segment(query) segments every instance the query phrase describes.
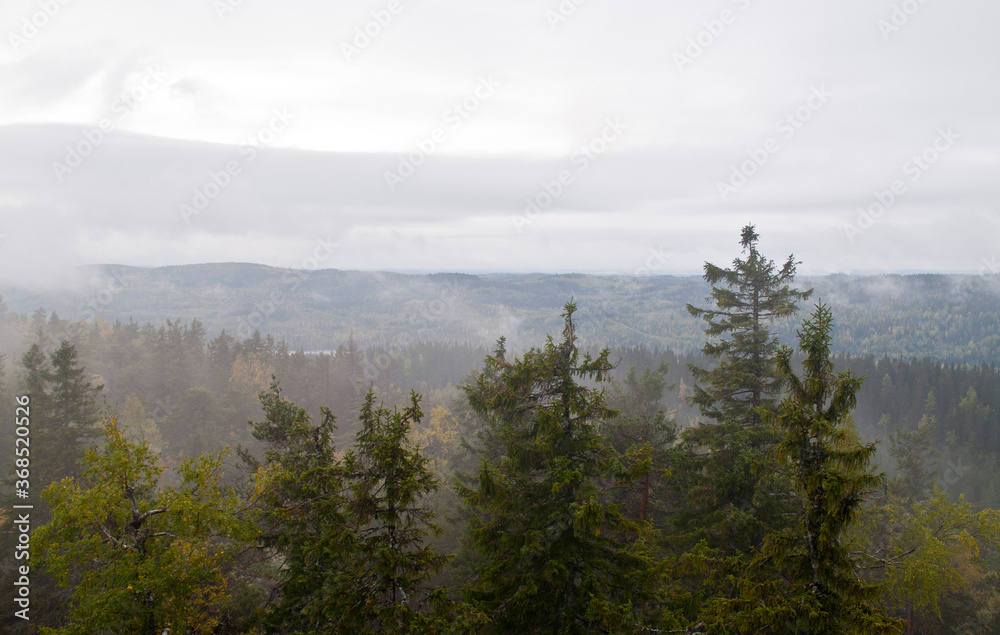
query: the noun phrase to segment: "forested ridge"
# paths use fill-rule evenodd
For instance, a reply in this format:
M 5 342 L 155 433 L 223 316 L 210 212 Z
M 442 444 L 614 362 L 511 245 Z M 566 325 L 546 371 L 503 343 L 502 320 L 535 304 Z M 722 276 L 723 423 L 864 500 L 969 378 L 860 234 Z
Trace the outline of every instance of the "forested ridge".
M 917 299 L 899 291 L 899 278 L 824 279 L 821 290 L 796 276 L 794 257 L 777 263 L 761 255 L 753 227 L 746 227 L 731 267 L 707 266 L 692 295 L 642 300 L 643 310 L 622 321 L 622 306 L 577 293 L 581 279 L 561 277 L 557 295 L 539 285 L 534 322 L 518 315 L 516 346 L 498 329 L 488 347 L 479 334 L 442 341 L 433 330 L 457 315 L 458 296 L 436 294 L 438 306 L 400 305 L 401 314 L 349 331 L 337 342 L 244 333 L 210 331 L 198 318 L 141 323 L 131 319 L 65 320 L 51 310 L 12 312 L 0 301 L 0 406 L 13 413 L 17 396 L 30 394 L 32 407 L 33 586 L 31 623 L 4 614 L 4 632 L 120 633 L 357 633 L 370 632 L 511 633 L 728 632 L 989 633 L 1000 631 L 1000 374 L 994 365 L 996 311 L 991 278 L 911 277 L 905 285 L 923 288 Z M 7 589 L 17 575 L 10 516 L 4 515 L 3 573 Z M 675 335 L 656 330 L 675 321 L 698 342 L 669 349 L 657 345 Z M 650 339 L 605 337 L 604 325 L 618 322 L 624 335 L 639 318 Z M 454 276 L 444 288 L 484 284 L 482 277 Z M 636 294 L 609 279 L 593 278 L 613 295 Z M 13 505 L 13 464 L 2 496 Z M 3 429 L 5 447 L 14 447 L 13 428 Z
M 410 274 L 337 270 L 283 269 L 251 264 L 227 263 L 151 268 L 105 265 L 79 268 L 66 287 L 41 291 L 10 286 L 0 288 L 10 310 L 30 314 L 41 306 L 72 322 L 100 317 L 104 320 L 160 324 L 166 319 L 199 320 L 210 339 L 224 331 L 245 340 L 257 330 L 287 341 L 291 350 L 332 350 L 352 336 L 361 345 L 403 346 L 416 341 L 468 343 L 489 349 L 500 332 L 506 336 L 512 350 L 524 350 L 561 328 L 558 316 L 562 302 L 573 296 L 586 310 L 579 315 L 581 333 L 594 336 L 594 346 L 645 346 L 692 354 L 701 348 L 705 334 L 684 308 L 688 303 L 701 303 L 711 290 L 705 279 L 694 276 L 659 275 L 657 268 L 639 267 L 633 275 L 533 274 Z M 857 355 L 927 357 L 940 361 L 964 363 L 995 362 L 1000 356 L 1000 275 L 990 266 L 979 275 L 935 274 L 852 276 L 836 275 L 796 278 L 795 286 L 814 289 L 815 297 L 829 303 L 839 320 L 832 344 L 837 351 Z M 795 345 L 795 330 L 804 317 L 801 313 L 778 320 L 771 327 L 783 344 Z M 655 266 L 654 256 L 642 255 Z

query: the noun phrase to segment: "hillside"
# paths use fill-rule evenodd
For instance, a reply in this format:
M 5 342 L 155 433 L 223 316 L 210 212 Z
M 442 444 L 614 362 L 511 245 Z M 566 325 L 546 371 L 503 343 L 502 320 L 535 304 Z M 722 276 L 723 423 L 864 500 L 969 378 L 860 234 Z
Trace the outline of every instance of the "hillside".
M 700 324 L 684 308 L 687 303 L 702 305 L 709 289 L 699 277 L 514 274 L 411 274 L 331 270 L 299 271 L 249 264 L 228 263 L 149 268 L 104 265 L 80 269 L 80 282 L 71 289 L 39 293 L 16 288 L 0 289 L 8 309 L 29 314 L 41 307 L 71 322 L 99 315 L 103 320 L 160 324 L 165 319 L 200 320 L 211 337 L 223 330 L 243 338 L 257 330 L 287 341 L 291 349 L 331 350 L 353 334 L 359 344 L 404 345 L 413 341 L 461 342 L 487 346 L 504 334 L 516 350 L 556 330 L 560 305 L 573 296 L 579 305 L 582 336 L 599 333 L 600 344 L 668 348 L 682 353 L 696 350 L 704 342 Z M 834 349 L 852 354 L 928 357 L 946 362 L 993 363 L 1000 359 L 1000 276 L 929 275 L 828 276 L 799 279 L 802 286 L 815 288 L 814 297 L 832 305 L 836 322 Z M 794 335 L 795 323 L 775 325 L 785 341 Z

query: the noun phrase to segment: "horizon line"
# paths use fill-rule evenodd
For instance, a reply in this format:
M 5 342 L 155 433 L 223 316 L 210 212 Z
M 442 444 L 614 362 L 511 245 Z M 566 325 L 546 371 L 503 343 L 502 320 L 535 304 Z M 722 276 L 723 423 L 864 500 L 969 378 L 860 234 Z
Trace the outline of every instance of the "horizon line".
M 388 273 L 403 275 L 472 275 L 476 276 L 493 275 L 575 275 L 630 277 L 702 277 L 703 271 L 648 271 L 640 274 L 633 270 L 585 269 L 540 270 L 526 269 L 461 268 L 455 269 L 417 268 L 341 267 L 308 268 L 283 266 L 259 262 L 239 261 L 212 261 L 208 262 L 184 263 L 158 265 L 135 265 L 120 263 L 93 263 L 73 266 L 74 269 L 89 268 L 117 267 L 153 270 L 168 268 L 233 265 L 262 267 L 286 271 Z M 888 269 L 863 269 L 843 271 L 816 271 L 798 272 L 799 277 L 867 276 L 890 275 L 983 275 L 987 272 L 980 270 Z

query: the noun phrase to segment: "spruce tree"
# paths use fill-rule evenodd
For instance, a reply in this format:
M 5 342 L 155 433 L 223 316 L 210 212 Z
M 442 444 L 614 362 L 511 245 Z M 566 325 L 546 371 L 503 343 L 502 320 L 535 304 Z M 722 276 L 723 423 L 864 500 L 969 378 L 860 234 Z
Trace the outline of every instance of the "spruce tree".
M 360 410 L 361 427 L 356 436 L 356 446 L 344 459 L 345 472 L 349 481 L 348 514 L 354 527 L 353 549 L 345 575 L 348 585 L 343 596 L 346 601 L 341 607 L 343 624 L 351 633 L 424 632 L 431 630 L 431 620 L 415 609 L 424 599 L 424 587 L 430 575 L 445 565 L 447 558 L 426 545 L 426 538 L 442 534 L 434 522 L 434 512 L 422 504 L 424 497 L 438 489 L 439 485 L 419 448 L 410 446 L 408 439 L 411 426 L 419 424 L 423 416 L 419 395 L 411 393 L 409 406 L 401 410 L 375 406 L 375 395 L 370 389 Z
M 797 263 L 790 254 L 779 271 L 774 261 L 764 257 L 757 249 L 758 235 L 751 224 L 742 228 L 741 243 L 746 259 L 734 258 L 732 268 L 724 269 L 706 262 L 704 278 L 712 287 L 710 298 L 717 308 L 705 309 L 687 305 L 687 311 L 707 322 L 706 335 L 721 340 L 706 342 L 701 352 L 719 362 L 711 371 L 689 365 L 697 382 L 691 400 L 706 418 L 721 422 L 733 422 L 744 428 L 753 428 L 761 422 L 763 413 L 773 411 L 780 386 L 774 370 L 774 360 L 779 340 L 768 331 L 768 325 L 776 319 L 794 315 L 798 307 L 797 302 L 808 299 L 812 291 L 799 291 L 790 286 L 795 276 Z
M 898 474 L 892 484 L 893 494 L 908 502 L 924 501 L 933 495 L 936 484 L 937 467 L 940 457 L 940 451 L 934 446 L 933 436 L 937 422 L 933 416 L 923 415 L 914 431 L 902 431 L 897 427 L 889 439 L 889 455 L 895 460 Z
M 47 399 L 47 393 L 45 383 L 45 377 L 49 372 L 48 361 L 39 344 L 35 343 L 30 346 L 21 359 L 21 364 L 24 369 L 23 380 L 25 390 L 31 395 L 33 401 Z
M 655 370 L 648 366 L 639 374 L 635 365 L 627 372 L 624 383 L 614 382 L 609 401 L 620 414 L 601 427 L 608 440 L 622 456 L 633 460 L 648 457 L 651 467 L 644 471 L 634 487 L 620 490 L 629 515 L 642 521 L 649 520 L 659 527 L 663 514 L 662 493 L 666 491 L 666 478 L 669 473 L 668 466 L 677 436 L 677 422 L 668 415 L 662 401 L 667 385 L 666 378 L 669 366 L 664 361 Z
M 104 386 L 93 386 L 87 378 L 85 369 L 78 365 L 78 353 L 75 346 L 64 340 L 58 349 L 50 355 L 51 370 L 44 373 L 44 378 L 51 386 L 51 398 L 52 416 L 55 423 L 62 431 L 63 436 L 69 443 L 80 446 L 98 435 L 96 424 L 99 418 L 96 400 Z
M 93 386 L 86 376 L 86 370 L 78 364 L 78 355 L 75 347 L 64 340 L 57 350 L 47 357 L 38 344 L 33 344 L 22 357 L 24 387 L 31 400 L 33 482 L 40 489 L 67 476 L 79 476 L 85 446 L 97 436 L 98 407 L 95 401 L 104 386 Z
M 323 408 L 321 422 L 315 425 L 304 409 L 284 398 L 276 382 L 260 396 L 266 419 L 253 424 L 253 436 L 266 444 L 263 464 L 244 451 L 240 454 L 255 469 L 263 543 L 280 562 L 278 602 L 264 619 L 268 633 L 324 634 L 331 633 L 409 633 L 440 632 L 448 622 L 460 633 L 479 620 L 455 605 L 432 597 L 433 612 L 420 605 L 423 582 L 447 560 L 427 547 L 424 538 L 436 532 L 431 511 L 420 506 L 420 499 L 438 485 L 419 449 L 410 446 L 406 438 L 411 425 L 422 418 L 417 394 L 412 394 L 410 406 L 401 412 L 374 406 L 374 395 L 369 391 L 360 414 L 361 425 L 354 448 L 342 459 L 338 458 L 333 445 L 334 417 L 328 408 Z
M 265 625 L 271 633 L 329 633 L 325 607 L 340 602 L 340 588 L 351 538 L 344 509 L 346 499 L 342 464 L 337 460 L 332 439 L 335 421 L 330 411 L 324 408 L 320 424 L 315 424 L 305 411 L 283 397 L 277 382 L 273 381 L 269 391 L 260 393 L 259 399 L 265 415 L 263 421 L 251 423 L 254 437 L 265 444 L 264 462 L 260 463 L 243 449 L 240 453 L 244 460 L 256 469 L 255 486 L 261 511 L 261 538 L 264 547 L 282 562 L 278 590 L 280 600 L 266 616 Z
M 787 383 L 787 394 L 770 420 L 781 437 L 775 449 L 780 467 L 787 472 L 798 503 L 794 525 L 769 537 L 750 572 L 773 567 L 782 572 L 782 579 L 759 581 L 750 574 L 738 583 L 740 598 L 727 603 L 734 611 L 727 619 L 727 626 L 735 632 L 884 633 L 899 632 L 900 623 L 887 617 L 880 604 L 880 589 L 861 580 L 855 570 L 858 563 L 844 534 L 858 519 L 867 496 L 884 480 L 884 475 L 871 473 L 870 464 L 876 449 L 874 443 L 860 444 L 849 417 L 864 379 L 847 370 L 835 373 L 830 351 L 832 317 L 828 307 L 818 304 L 810 319 L 804 323 L 799 333 L 799 349 L 805 356 L 801 378 L 792 370 L 792 349 L 783 346 L 777 355 L 776 376 Z
M 500 356 L 487 358 L 488 370 L 465 388 L 470 404 L 496 437 L 503 454 L 494 458 L 485 455 L 475 480 L 459 487 L 471 511 L 471 540 L 483 559 L 467 596 L 492 619 L 492 633 L 561 633 L 625 632 L 637 629 L 649 619 L 650 598 L 656 591 L 655 571 L 646 542 L 645 524 L 629 521 L 617 506 L 603 502 L 597 485 L 622 475 L 613 450 L 598 433 L 597 426 L 614 415 L 605 402 L 603 391 L 581 385 L 583 381 L 603 382 L 612 368 L 606 349 L 593 359 L 589 354 L 580 357 L 572 316 L 577 307 L 570 302 L 565 306 L 563 340 L 557 344 L 550 337 L 543 349 L 532 349 L 511 363 Z
M 728 554 L 745 553 L 761 545 L 764 535 L 779 522 L 783 511 L 781 502 L 758 484 L 766 474 L 767 452 L 776 439 L 770 427 L 762 424 L 763 416 L 775 410 L 780 383 L 774 364 L 779 342 L 768 328 L 775 319 L 792 316 L 797 311 L 797 302 L 807 299 L 812 293 L 792 288 L 797 263 L 791 254 L 779 270 L 774 261 L 764 257 L 757 248 L 759 236 L 751 224 L 742 229 L 741 242 L 746 258 L 735 258 L 731 268 L 724 269 L 706 262 L 704 279 L 712 285 L 710 298 L 715 308 L 686 307 L 691 314 L 707 322 L 706 335 L 712 339 L 705 344 L 701 352 L 718 363 L 710 370 L 688 364 L 696 382 L 688 402 L 698 406 L 704 420 L 685 431 L 683 438 L 688 451 L 683 484 L 689 494 L 689 508 L 677 518 L 694 539 L 705 538 Z

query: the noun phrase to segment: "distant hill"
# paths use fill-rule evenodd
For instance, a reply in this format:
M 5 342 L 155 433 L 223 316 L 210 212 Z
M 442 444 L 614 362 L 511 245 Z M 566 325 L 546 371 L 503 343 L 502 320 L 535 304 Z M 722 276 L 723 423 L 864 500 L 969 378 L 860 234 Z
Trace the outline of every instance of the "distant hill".
M 561 306 L 571 298 L 579 305 L 580 333 L 596 345 L 648 345 L 690 353 L 704 342 L 701 325 L 684 308 L 688 302 L 704 307 L 709 288 L 700 277 L 515 274 L 409 274 L 332 270 L 298 271 L 251 264 L 227 263 L 149 268 L 103 265 L 81 269 L 83 282 L 70 291 L 37 293 L 15 288 L 0 288 L 9 310 L 30 314 L 40 307 L 70 321 L 93 318 L 160 324 L 166 319 L 201 320 L 210 337 L 224 329 L 237 336 L 248 337 L 256 329 L 287 341 L 292 349 L 319 350 L 334 348 L 353 334 L 360 344 L 399 345 L 414 341 L 446 341 L 490 345 L 503 334 L 515 349 L 538 343 L 544 335 L 559 332 Z M 857 354 L 928 357 L 944 361 L 993 363 L 1000 360 L 1000 276 L 922 274 L 799 278 L 800 286 L 815 288 L 815 297 L 831 305 L 837 322 L 834 345 L 836 350 Z M 797 321 L 774 325 L 785 341 L 791 341 Z

